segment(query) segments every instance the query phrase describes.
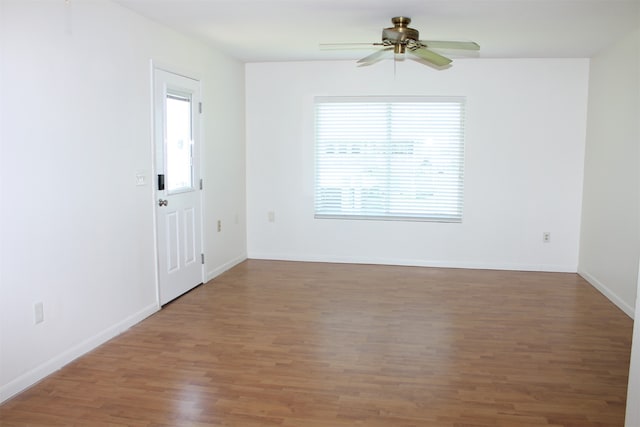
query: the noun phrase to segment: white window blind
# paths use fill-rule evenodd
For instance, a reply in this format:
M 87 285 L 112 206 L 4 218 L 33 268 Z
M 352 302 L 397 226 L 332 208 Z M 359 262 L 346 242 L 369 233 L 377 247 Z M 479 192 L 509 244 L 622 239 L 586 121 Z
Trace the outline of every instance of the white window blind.
M 464 127 L 465 98 L 421 98 L 411 97 L 389 98 L 370 98 L 316 97 L 316 129 L 315 218 L 391 219 L 452 222 L 461 222 L 463 206 Z

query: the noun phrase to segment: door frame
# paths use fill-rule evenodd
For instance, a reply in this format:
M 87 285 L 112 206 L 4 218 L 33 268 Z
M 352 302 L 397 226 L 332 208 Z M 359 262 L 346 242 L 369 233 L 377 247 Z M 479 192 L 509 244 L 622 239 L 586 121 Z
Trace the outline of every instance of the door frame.
M 160 196 L 158 188 L 157 179 L 158 172 L 157 157 L 155 115 L 155 71 L 160 70 L 197 81 L 200 87 L 200 103 L 203 98 L 202 83 L 202 79 L 198 73 L 187 70 L 151 59 L 149 64 L 150 80 L 149 88 L 150 92 L 150 119 L 151 141 L 150 151 L 151 157 L 151 173 L 150 180 L 152 188 L 151 195 L 151 203 L 153 234 L 153 245 L 154 267 L 155 289 L 156 305 L 158 310 L 162 309 L 160 290 L 160 272 L 158 238 L 158 213 L 156 208 L 156 204 Z M 200 174 L 200 179 L 204 178 L 203 157 L 204 145 L 203 143 L 204 139 L 203 112 L 197 116 L 200 121 L 199 132 L 200 143 L 198 160 L 197 158 Z M 199 191 L 200 205 L 199 211 L 201 248 L 202 253 L 205 254 L 204 207 L 204 189 Z M 201 283 L 205 284 L 205 263 L 201 263 Z

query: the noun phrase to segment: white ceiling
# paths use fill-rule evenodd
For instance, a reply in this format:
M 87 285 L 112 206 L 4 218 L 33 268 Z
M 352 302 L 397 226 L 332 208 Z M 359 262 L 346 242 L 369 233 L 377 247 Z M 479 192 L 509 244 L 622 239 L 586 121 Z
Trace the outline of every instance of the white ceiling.
M 369 50 L 320 50 L 319 43 L 360 42 L 379 42 L 382 28 L 391 26 L 390 18 L 394 16 L 406 16 L 412 19 L 411 27 L 420 30 L 420 39 L 441 40 L 471 40 L 481 44 L 480 58 L 588 57 L 640 25 L 640 0 L 360 0 L 115 0 L 120 4 L 156 21 L 203 40 L 215 47 L 245 62 L 356 59 L 369 54 Z

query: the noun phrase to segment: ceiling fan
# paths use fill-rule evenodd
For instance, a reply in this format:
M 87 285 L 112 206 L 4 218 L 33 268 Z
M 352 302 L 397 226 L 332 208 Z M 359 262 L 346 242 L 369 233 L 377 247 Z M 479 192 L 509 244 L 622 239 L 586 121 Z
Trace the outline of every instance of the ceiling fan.
M 393 51 L 395 58 L 408 52 L 431 65 L 440 68 L 447 66 L 452 60 L 431 50 L 432 48 L 441 49 L 456 49 L 477 51 L 481 48 L 477 43 L 468 41 L 444 41 L 420 40 L 418 31 L 408 26 L 412 20 L 408 17 L 398 16 L 391 19 L 394 27 L 384 28 L 382 32 L 382 41 L 375 43 L 365 43 L 355 44 L 351 43 L 339 44 L 325 44 L 320 46 L 324 47 L 356 45 L 365 45 L 382 46 L 383 48 L 357 61 L 361 66 L 373 64 L 384 58 L 387 53 Z

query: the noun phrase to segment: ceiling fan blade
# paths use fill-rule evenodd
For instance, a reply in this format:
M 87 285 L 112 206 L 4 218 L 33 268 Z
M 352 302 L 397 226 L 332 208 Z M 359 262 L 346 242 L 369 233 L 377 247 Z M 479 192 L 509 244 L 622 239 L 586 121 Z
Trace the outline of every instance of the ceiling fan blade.
M 359 49 L 376 46 L 382 45 L 382 43 L 326 43 L 318 45 L 321 50 L 329 50 L 350 49 Z
M 412 50 L 409 50 L 409 52 L 434 65 L 441 67 L 450 64 L 452 60 L 430 50 L 423 47 Z
M 475 42 L 455 41 L 441 41 L 429 40 L 420 41 L 420 45 L 421 44 L 429 48 L 452 49 L 475 50 L 480 50 L 480 46 Z
M 386 52 L 391 51 L 394 49 L 392 47 L 390 48 L 381 49 L 357 61 L 357 63 L 361 64 L 362 65 L 370 65 L 382 59 Z

